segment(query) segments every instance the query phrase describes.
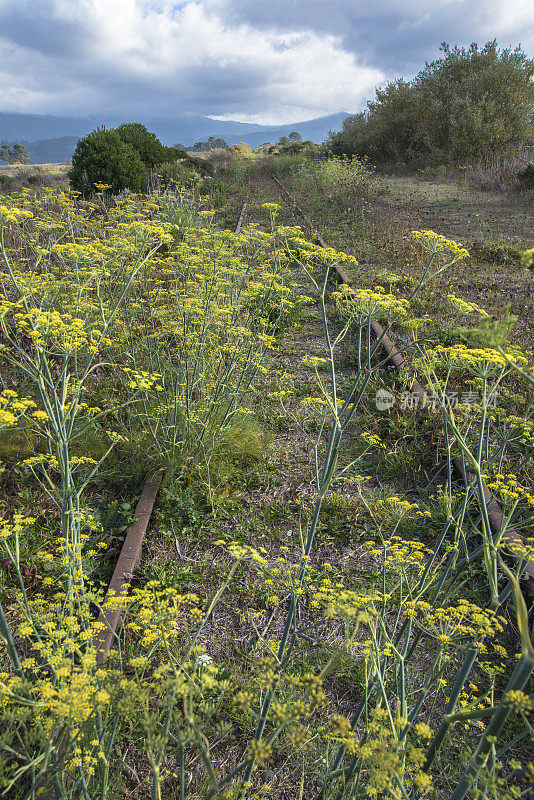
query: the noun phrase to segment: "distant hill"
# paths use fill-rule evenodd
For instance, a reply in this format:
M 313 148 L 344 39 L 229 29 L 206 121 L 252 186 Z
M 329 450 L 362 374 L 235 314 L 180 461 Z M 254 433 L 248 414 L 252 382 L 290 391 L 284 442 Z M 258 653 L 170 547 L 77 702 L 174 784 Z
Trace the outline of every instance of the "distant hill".
M 344 112 L 296 123 L 265 126 L 228 120 L 214 120 L 205 116 L 189 114 L 175 117 L 146 117 L 133 120 L 143 122 L 149 130 L 155 132 L 162 142 L 169 145 L 179 142 L 191 147 L 196 141 L 205 140 L 212 136 L 224 138 L 229 144 L 245 141 L 254 147 L 269 141 L 274 141 L 296 130 L 306 139 L 321 143 L 331 130 L 339 130 L 348 114 Z M 45 115 L 31 115 L 0 112 L 0 142 L 20 142 L 26 145 L 32 163 L 61 162 L 70 160 L 78 139 L 98 126 L 114 127 L 126 121 L 133 121 L 125 117 L 97 116 L 80 118 Z
M 293 131 L 297 131 L 301 134 L 303 139 L 308 139 L 317 143 L 323 142 L 331 130 L 337 131 L 341 129 L 343 122 L 349 114 L 345 112 L 338 113 L 317 118 L 307 121 L 275 126 L 263 126 L 236 136 L 223 136 L 230 145 L 242 141 L 249 143 L 252 147 L 256 147 L 266 142 L 277 142 L 282 136 L 286 136 Z
M 35 164 L 50 163 L 62 163 L 70 161 L 79 137 L 75 136 L 63 136 L 65 137 L 54 138 L 25 143 L 31 163 Z
M 179 115 L 175 117 L 148 117 L 141 115 L 134 117 L 130 115 L 103 115 L 83 117 L 68 117 L 0 112 L 0 141 L 24 140 L 28 142 L 68 136 L 79 138 L 99 126 L 114 127 L 124 122 L 135 121 L 143 122 L 150 131 L 154 131 L 165 144 L 172 144 L 181 139 L 188 145 L 211 136 L 238 136 L 243 132 L 262 128 L 258 125 L 229 121 L 213 120 L 206 116 L 190 114 Z

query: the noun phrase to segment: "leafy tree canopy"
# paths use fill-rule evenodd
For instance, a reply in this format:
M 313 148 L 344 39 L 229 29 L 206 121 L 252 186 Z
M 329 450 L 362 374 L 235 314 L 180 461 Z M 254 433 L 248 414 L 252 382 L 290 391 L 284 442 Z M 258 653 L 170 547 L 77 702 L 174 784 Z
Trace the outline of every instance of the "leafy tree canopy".
M 194 146 L 190 149 L 193 151 L 203 151 L 210 150 L 218 148 L 225 149 L 229 149 L 229 146 L 225 139 L 218 137 L 211 136 L 205 141 L 200 141 L 196 142 Z
M 139 123 L 125 123 L 116 128 L 116 130 L 121 140 L 130 145 L 138 152 L 143 163 L 150 169 L 162 163 L 173 160 L 177 156 L 172 148 L 164 146 L 159 140 L 154 133 L 149 132 L 143 124 Z
M 0 145 L 0 160 L 6 161 L 9 164 L 14 164 L 18 163 L 23 164 L 29 164 L 30 162 L 29 156 L 26 147 L 20 143 L 16 143 L 10 146 L 8 143 Z
M 251 158 L 253 154 L 253 151 L 251 147 L 248 143 L 243 142 L 232 145 L 230 149 L 235 156 L 243 158 Z
M 111 187 L 111 192 L 116 193 L 128 188 L 132 191 L 140 191 L 146 182 L 148 171 L 138 151 L 129 143 L 123 142 L 117 130 L 98 128 L 79 140 L 72 158 L 72 167 L 69 176 L 72 188 L 86 195 L 93 193 L 97 182 L 107 184 Z
M 467 162 L 489 152 L 506 154 L 519 147 L 534 143 L 534 61 L 528 58 L 521 48 L 499 49 L 495 40 L 481 48 L 475 43 L 466 48 L 452 47 L 445 43 L 441 45 L 442 57 L 430 63 L 411 81 L 397 80 L 376 91 L 376 99 L 370 102 L 366 111 L 346 119 L 341 132 L 331 134 L 327 143 L 335 154 L 367 156 L 383 162 L 409 163 L 417 166 Z

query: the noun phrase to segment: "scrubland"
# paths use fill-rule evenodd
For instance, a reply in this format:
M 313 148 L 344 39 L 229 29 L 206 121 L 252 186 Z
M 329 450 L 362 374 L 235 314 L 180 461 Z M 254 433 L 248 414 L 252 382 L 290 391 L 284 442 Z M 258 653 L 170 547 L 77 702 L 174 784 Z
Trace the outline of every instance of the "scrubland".
M 527 196 L 477 194 L 459 183 L 379 175 L 359 160 L 284 157 L 234 160 L 208 178 L 145 195 L 108 196 L 105 184 L 86 201 L 64 189 L 23 190 L 0 198 L 2 266 L 0 371 L 1 547 L 1 787 L 8 797 L 159 798 L 234 798 L 465 797 L 521 798 L 533 790 L 531 588 L 522 578 L 524 562 L 533 558 L 532 283 L 532 225 Z M 129 594 L 104 601 L 105 589 L 146 476 L 165 475 Z M 98 653 L 99 609 L 121 609 L 122 624 L 104 664 Z M 371 331 L 372 320 L 381 322 L 406 357 L 402 372 L 393 371 Z M 505 513 L 500 532 L 491 527 L 482 485 L 487 485 Z M 416 375 L 428 392 L 426 408 L 417 407 L 410 389 Z M 309 216 L 311 230 L 272 178 L 278 177 Z M 248 189 L 248 203 L 242 233 L 232 233 Z M 333 267 L 341 264 L 352 284 L 338 286 Z M 464 464 L 464 480 L 453 473 L 452 458 Z M 316 231 L 330 248 L 317 245 Z

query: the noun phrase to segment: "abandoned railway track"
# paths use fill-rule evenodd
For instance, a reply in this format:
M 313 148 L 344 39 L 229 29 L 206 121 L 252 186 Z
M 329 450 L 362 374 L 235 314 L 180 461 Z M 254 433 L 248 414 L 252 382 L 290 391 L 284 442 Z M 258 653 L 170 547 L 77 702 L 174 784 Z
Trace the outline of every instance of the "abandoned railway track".
M 508 558 L 522 569 L 523 583 L 530 593 L 534 593 L 534 560 L 530 560 L 524 563 L 514 552 L 518 545 L 525 546 L 524 537 L 508 525 L 508 521 L 499 504 L 487 487 L 483 484 L 483 501 L 486 506 L 489 523 L 493 537 L 498 538 L 503 537 L 510 547 L 507 552 Z M 398 372 L 406 367 L 405 359 L 381 324 L 375 320 L 371 320 L 371 326 L 372 332 L 386 354 L 388 359 Z M 310 230 L 316 240 L 322 248 L 327 250 L 328 246 L 306 213 L 283 184 L 276 176 L 271 176 L 284 196 L 295 208 Z M 467 484 L 470 480 L 462 458 L 454 457 L 451 462 L 456 476 Z M 426 405 L 427 394 L 417 378 L 412 379 L 411 390 L 417 397 L 420 402 L 419 408 L 424 409 Z M 344 284 L 350 285 L 354 282 L 341 265 L 336 263 L 334 267 L 338 281 Z
M 283 603 L 279 608 L 274 600 L 266 609 L 266 619 L 261 622 L 262 635 L 258 635 L 258 628 L 251 625 L 248 631 L 248 645 L 264 638 L 267 631 L 276 638 L 280 634 L 279 664 L 281 670 L 288 663 L 296 643 L 309 640 L 314 646 L 318 643 L 307 634 L 297 630 L 306 601 L 301 602 L 300 585 L 308 568 L 308 558 L 313 569 L 317 568 L 310 555 L 319 562 L 324 554 L 313 553 L 313 535 L 308 534 L 305 546 L 303 541 L 299 544 L 291 529 L 282 535 L 293 536 L 288 543 L 295 546 L 291 558 L 298 559 L 302 549 L 303 558 L 292 577 L 293 593 L 287 596 L 287 613 Z M 144 541 L 163 476 L 161 472 L 149 476 L 145 483 L 134 513 L 135 520 L 124 540 L 104 602 L 104 608 L 108 599 L 128 592 L 130 583 L 140 562 Z M 104 624 L 93 639 L 97 652 L 97 660 L 99 667 L 104 665 L 113 646 L 122 635 L 120 611 L 115 610 L 101 615 L 100 622 Z M 367 713 L 369 697 L 378 685 L 378 679 L 375 674 L 364 686 L 363 698 L 357 681 L 352 680 L 344 696 L 349 695 L 350 704 L 342 709 L 350 720 L 351 729 L 355 732 Z M 483 486 L 483 499 L 494 538 L 502 535 L 511 545 L 523 540 L 510 524 L 502 510 L 487 488 Z M 374 321 L 369 325 L 375 337 L 376 353 L 382 348 L 386 359 L 399 371 L 404 370 L 407 365 L 403 354 L 397 347 L 388 334 L 389 329 Z M 425 632 L 411 627 L 410 619 L 401 617 L 398 630 L 391 634 L 394 647 L 403 652 L 402 659 L 411 655 L 418 644 L 424 640 Z M 341 746 L 331 761 L 322 788 L 312 787 L 310 797 L 325 798 L 327 782 L 342 777 L 348 780 L 354 775 L 354 761 L 345 767 L 347 754 Z M 254 766 L 254 759 L 247 756 L 248 750 L 242 748 L 240 757 L 243 761 L 218 783 L 213 777 L 214 787 L 207 797 L 215 797 L 217 792 L 232 779 L 242 773 L 245 783 L 250 779 Z M 263 694 L 254 741 L 260 741 L 264 733 L 264 726 L 269 714 L 269 704 L 274 700 L 276 679 Z M 327 248 L 327 244 L 316 230 L 308 216 L 298 205 L 280 181 L 276 181 L 279 189 L 298 211 L 321 247 Z M 436 555 L 443 546 L 451 524 L 450 520 L 444 527 L 423 572 L 422 582 L 435 563 Z M 302 347 L 309 344 L 304 337 L 295 336 L 287 350 L 295 364 L 300 360 Z M 417 697 L 407 708 L 407 718 L 410 725 L 416 721 L 424 700 Z M 523 569 L 526 585 L 531 589 L 534 576 L 534 566 L 532 562 L 525 564 L 516 558 L 516 565 Z M 317 495 L 321 495 L 323 486 L 327 494 L 330 477 L 337 463 L 334 458 L 331 469 L 323 470 L 321 482 L 317 481 Z M 470 486 L 470 478 L 465 469 L 464 463 L 459 459 L 451 459 L 452 465 L 466 486 Z M 239 233 L 243 226 L 250 195 L 250 187 L 246 193 L 235 231 Z M 244 608 L 248 608 L 247 602 L 251 594 L 244 594 L 240 614 L 236 615 L 238 630 L 246 627 Z M 469 657 L 460 671 L 464 683 L 476 657 L 476 653 Z M 225 617 L 221 616 L 217 625 L 226 632 L 231 629 L 224 624 L 232 621 L 232 613 L 227 608 Z M 438 569 L 433 579 L 436 596 L 443 585 L 445 577 Z M 413 392 L 422 401 L 425 397 L 424 387 L 415 379 L 411 386 Z M 336 272 L 338 280 L 344 283 L 351 283 L 351 278 L 343 268 L 337 265 Z M 314 507 L 310 528 L 317 523 L 322 500 L 322 496 Z M 446 712 L 453 713 L 457 698 L 451 697 Z M 64 742 L 57 749 L 58 759 L 62 759 L 65 753 Z M 444 570 L 450 569 L 452 557 L 443 559 Z M 203 665 L 211 661 L 208 655 L 206 661 L 199 661 L 198 671 L 201 676 Z M 183 747 L 182 749 L 182 787 L 185 775 Z M 374 478 L 382 490 L 379 469 Z M 458 800 L 463 797 L 462 783 L 456 794 Z M 209 524 L 208 536 L 214 538 L 212 534 L 216 527 Z M 319 315 L 315 314 L 314 326 L 320 328 Z M 207 614 L 209 618 L 215 604 L 215 600 L 210 604 Z M 330 442 L 335 438 L 335 425 L 330 435 Z M 442 732 L 441 727 L 437 734 L 438 748 Z M 505 590 L 502 594 L 503 602 L 508 596 Z M 280 548 L 281 552 L 291 550 L 285 546 Z M 356 569 L 350 579 L 356 581 Z M 191 763 L 196 763 L 201 756 L 196 756 Z M 44 777 L 37 789 L 44 787 Z M 67 787 L 71 779 L 70 774 L 66 779 Z M 181 554 L 177 543 L 178 561 Z M 384 620 L 388 614 L 384 605 Z M 431 754 L 425 768 L 431 764 Z M 477 492 L 474 488 L 471 493 L 470 498 Z M 347 349 L 352 346 L 347 339 Z M 317 466 L 316 473 L 319 477 L 320 470 Z M 187 559 L 197 564 L 199 560 Z M 352 568 L 347 568 L 345 572 L 350 573 Z M 232 526 L 230 522 L 227 527 L 229 531 Z M 326 465 L 329 457 L 327 448 Z M 251 592 L 257 588 L 252 585 Z M 322 442 L 320 434 L 318 442 Z
M 134 512 L 134 522 L 130 527 L 124 540 L 104 599 L 104 608 L 112 597 L 121 597 L 127 590 L 140 560 L 144 541 L 163 476 L 161 471 L 147 478 Z M 120 611 L 115 609 L 100 614 L 99 619 L 103 626 L 100 631 L 96 634 L 95 643 L 98 653 L 97 657 L 100 664 L 104 664 L 116 637 L 121 618 Z M 245 216 L 250 189 L 248 187 L 234 233 L 240 233 Z

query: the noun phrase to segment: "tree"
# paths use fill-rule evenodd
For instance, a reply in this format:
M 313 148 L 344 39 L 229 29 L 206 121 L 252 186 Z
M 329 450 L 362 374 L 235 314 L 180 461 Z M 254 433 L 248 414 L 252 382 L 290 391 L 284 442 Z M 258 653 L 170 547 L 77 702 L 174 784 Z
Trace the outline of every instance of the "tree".
M 29 156 L 26 147 L 20 143 L 16 143 L 11 146 L 6 143 L 0 146 L 0 159 L 6 161 L 10 164 L 14 164 L 18 163 L 23 164 L 29 164 L 30 162 Z
M 210 136 L 207 141 L 197 141 L 190 150 L 200 152 L 215 149 L 224 149 L 228 150 L 229 146 L 227 142 L 223 138 Z
M 242 142 L 237 144 L 232 145 L 230 149 L 233 154 L 237 157 L 244 158 L 252 158 L 253 152 L 251 146 L 247 143 Z
M 424 70 L 414 79 L 414 87 L 422 97 L 421 117 L 428 136 L 430 145 L 446 153 L 455 161 L 478 156 L 486 152 L 506 154 L 516 147 L 534 142 L 534 61 L 529 59 L 520 48 L 499 50 L 495 39 L 480 49 L 475 43 L 466 49 L 442 44 L 443 57 L 426 65 Z
M 511 151 L 534 142 L 534 61 L 528 58 L 520 47 L 500 50 L 494 40 L 480 49 L 476 43 L 467 48 L 451 47 L 444 42 L 441 46 L 442 57 L 430 63 L 411 81 L 397 80 L 376 91 L 376 99 L 370 102 L 366 111 L 344 120 L 342 132 L 330 134 L 327 144 L 334 153 L 367 156 L 380 161 L 406 163 L 419 166 L 466 162 L 488 153 L 506 155 Z
M 296 131 L 294 131 L 290 133 L 288 138 L 292 141 L 298 141 L 298 142 L 302 141 L 302 137 L 301 134 Z
M 337 154 L 364 156 L 396 163 L 404 163 L 410 159 L 417 147 L 417 124 L 416 95 L 410 83 L 400 79 L 387 84 L 385 88 L 376 90 L 377 100 L 368 104 L 368 112 L 347 118 L 343 124 L 344 139 L 346 150 L 335 145 L 332 149 Z
M 94 192 L 96 183 L 110 184 L 113 194 L 128 188 L 132 191 L 139 191 L 146 183 L 148 171 L 138 151 L 129 143 L 122 140 L 117 130 L 108 130 L 100 127 L 79 140 L 72 158 L 72 167 L 69 176 L 72 188 L 86 195 Z
M 215 137 L 211 136 L 208 140 L 209 146 L 210 144 L 210 149 L 214 149 L 218 148 L 225 149 L 229 149 L 228 142 L 227 144 L 226 140 L 220 137 Z
M 12 148 L 12 152 L 14 160 L 14 163 L 29 164 L 30 162 L 29 156 L 27 150 L 25 146 L 19 143 L 15 143 Z
M 162 163 L 173 160 L 176 156 L 173 148 L 166 147 L 159 140 L 154 133 L 149 132 L 143 124 L 139 123 L 125 123 L 116 128 L 116 131 L 123 142 L 130 145 L 138 152 L 141 159 L 149 170 Z

